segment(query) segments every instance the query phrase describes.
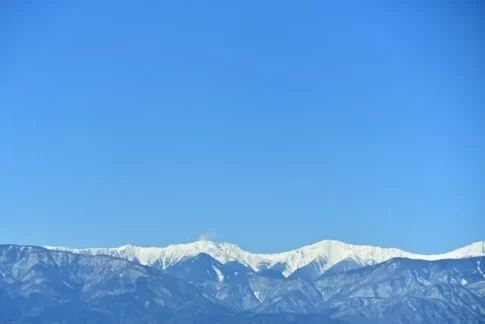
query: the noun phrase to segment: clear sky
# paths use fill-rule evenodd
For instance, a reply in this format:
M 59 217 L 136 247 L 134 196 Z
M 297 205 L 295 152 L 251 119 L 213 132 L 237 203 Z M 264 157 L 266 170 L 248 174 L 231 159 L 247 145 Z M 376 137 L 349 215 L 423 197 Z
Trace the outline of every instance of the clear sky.
M 201 233 L 214 232 L 218 241 L 229 241 L 256 253 L 289 250 L 324 239 L 336 239 L 351 243 L 396 247 L 419 253 L 442 252 L 485 239 L 484 190 L 484 111 L 485 58 L 481 7 L 468 1 L 410 1 L 406 6 L 368 1 L 345 5 L 338 1 L 53 1 L 2 2 L 0 13 L 0 242 L 75 247 L 112 247 L 127 244 L 157 246 L 196 240 Z

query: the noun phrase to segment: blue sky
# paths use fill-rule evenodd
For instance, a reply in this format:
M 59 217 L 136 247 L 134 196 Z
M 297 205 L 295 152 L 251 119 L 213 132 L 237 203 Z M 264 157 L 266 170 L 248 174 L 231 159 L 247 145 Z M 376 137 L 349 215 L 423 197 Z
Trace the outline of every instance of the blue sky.
M 86 247 L 130 244 L 156 246 L 192 241 L 205 232 L 217 233 L 216 240 L 232 242 L 254 252 L 283 251 L 325 239 L 400 248 L 419 253 L 442 252 L 484 239 L 484 198 L 484 56 L 479 7 L 448 2 L 399 5 L 364 3 L 345 5 L 338 1 L 192 2 L 188 3 L 100 1 L 4 4 L 0 16 L 0 239 L 4 243 Z

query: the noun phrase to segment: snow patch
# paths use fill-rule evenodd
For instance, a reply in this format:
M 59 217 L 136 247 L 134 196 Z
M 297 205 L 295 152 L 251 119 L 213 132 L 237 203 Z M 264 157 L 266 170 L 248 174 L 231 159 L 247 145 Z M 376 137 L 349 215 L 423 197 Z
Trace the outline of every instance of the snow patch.
M 216 266 L 212 265 L 212 269 L 216 272 L 218 279 L 219 282 L 223 282 L 224 280 L 224 276 L 220 270 Z
M 63 281 L 63 284 L 69 288 L 72 289 L 74 289 L 72 285 L 70 285 L 67 281 Z
M 254 295 L 259 302 L 261 302 L 260 293 L 260 291 L 254 291 Z
M 483 277 L 485 278 L 485 274 L 484 273 L 480 267 L 480 260 L 478 260 L 477 263 L 477 270 L 482 276 Z

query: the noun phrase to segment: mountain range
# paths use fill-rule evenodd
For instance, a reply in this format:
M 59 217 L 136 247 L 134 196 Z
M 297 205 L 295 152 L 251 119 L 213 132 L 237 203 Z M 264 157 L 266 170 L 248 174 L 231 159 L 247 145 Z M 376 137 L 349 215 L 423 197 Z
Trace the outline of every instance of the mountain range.
M 131 246 L 109 249 L 70 249 L 59 247 L 45 247 L 10 245 L 0 245 L 0 323 L 258 323 L 437 323 L 485 323 L 485 242 L 478 242 L 451 252 L 439 255 L 416 255 L 396 249 L 351 245 L 336 241 L 324 241 L 292 251 L 276 254 L 251 254 L 232 244 L 207 241 L 199 241 L 190 244 L 172 245 L 165 248 L 146 248 Z
M 332 240 L 326 240 L 291 251 L 274 254 L 255 254 L 243 250 L 236 245 L 228 243 L 220 243 L 204 240 L 186 244 L 170 245 L 166 247 L 142 247 L 127 245 L 117 248 L 68 249 L 63 247 L 57 247 L 45 246 L 49 249 L 92 255 L 109 255 L 137 262 L 141 264 L 154 266 L 163 270 L 171 267 L 185 260 L 196 256 L 202 253 L 206 254 L 223 264 L 237 263 L 255 271 L 271 269 L 279 272 L 286 277 L 297 274 L 308 276 L 314 279 L 334 267 L 344 268 L 348 267 L 353 268 L 380 263 L 396 257 L 425 260 L 455 259 L 485 255 L 485 242 L 477 242 L 450 252 L 436 255 L 425 255 L 406 252 L 399 249 L 347 244 L 343 242 Z

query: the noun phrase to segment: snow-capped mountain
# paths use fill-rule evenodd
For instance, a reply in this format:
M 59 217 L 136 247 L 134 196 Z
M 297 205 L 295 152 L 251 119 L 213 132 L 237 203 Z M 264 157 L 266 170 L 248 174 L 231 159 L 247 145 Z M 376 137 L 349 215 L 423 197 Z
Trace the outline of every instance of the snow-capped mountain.
M 450 252 L 436 255 L 425 255 L 410 253 L 399 249 L 347 244 L 339 241 L 325 240 L 320 242 L 287 252 L 274 254 L 255 254 L 243 250 L 236 245 L 228 243 L 218 243 L 211 241 L 198 241 L 186 244 L 170 245 L 166 247 L 142 247 L 127 245 L 117 248 L 102 248 L 72 249 L 48 246 L 46 248 L 53 250 L 69 251 L 75 253 L 94 255 L 109 255 L 135 261 L 145 265 L 150 265 L 166 269 L 180 262 L 196 256 L 202 253 L 206 254 L 223 264 L 235 262 L 257 271 L 268 269 L 278 270 L 287 278 L 298 270 L 305 273 L 305 277 L 314 279 L 333 267 L 337 265 L 348 264 L 352 268 L 380 263 L 396 257 L 425 260 L 455 259 L 481 256 L 485 256 L 485 242 L 477 242 Z

